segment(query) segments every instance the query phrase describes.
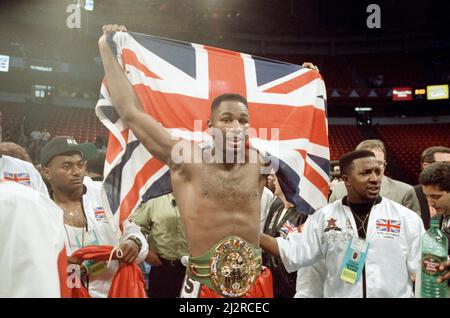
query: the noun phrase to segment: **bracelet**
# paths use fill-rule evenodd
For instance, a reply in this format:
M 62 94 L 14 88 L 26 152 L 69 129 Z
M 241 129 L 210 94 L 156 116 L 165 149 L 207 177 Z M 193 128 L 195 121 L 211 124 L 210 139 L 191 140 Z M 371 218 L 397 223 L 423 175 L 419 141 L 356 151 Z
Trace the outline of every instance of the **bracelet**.
M 142 243 L 140 239 L 134 236 L 131 236 L 127 239 L 130 240 L 137 244 L 139 249 L 140 251 L 142 247 Z

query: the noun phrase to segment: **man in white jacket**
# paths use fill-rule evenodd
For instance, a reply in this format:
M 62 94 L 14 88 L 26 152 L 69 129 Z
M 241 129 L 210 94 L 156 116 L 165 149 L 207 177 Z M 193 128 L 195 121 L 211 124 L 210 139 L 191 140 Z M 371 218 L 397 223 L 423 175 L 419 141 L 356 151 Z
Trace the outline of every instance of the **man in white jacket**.
M 60 208 L 45 195 L 17 182 L 0 180 L 0 298 L 7 297 L 21 297 L 58 298 L 62 296 L 61 292 L 60 279 L 65 280 L 63 275 L 59 278 L 58 265 L 64 268 L 68 264 L 63 262 L 58 264 L 61 260 L 66 262 L 64 247 L 65 238 L 63 222 L 63 214 Z
M 285 239 L 281 238 L 275 239 L 265 235 L 261 236 L 261 246 L 273 255 L 279 255 L 288 271 L 295 271 L 324 259 L 325 263 L 324 297 L 413 297 L 413 277 L 417 273 L 420 262 L 420 238 L 424 231 L 423 223 L 418 215 L 400 204 L 379 196 L 382 170 L 372 151 L 360 150 L 348 153 L 341 158 L 340 167 L 348 194 L 344 198 L 326 206 L 309 217 L 301 233 L 293 233 Z
M 15 182 L 31 188 L 42 193 L 43 195 L 48 197 L 48 193 L 47 188 L 41 176 L 38 171 L 31 163 L 6 155 L 0 153 L 0 180 L 14 181 Z
M 83 184 L 85 172 L 85 162 L 83 158 L 83 153 L 75 140 L 69 137 L 56 137 L 42 148 L 41 159 L 43 171 L 51 186 L 51 197 L 64 212 L 64 222 L 67 252 L 68 256 L 80 248 L 91 245 L 106 245 L 119 246 L 123 254 L 119 261 L 127 263 L 135 262 L 139 263 L 145 260 L 148 252 L 148 245 L 146 240 L 137 225 L 127 220 L 123 223 L 123 235 L 121 236 L 114 228 L 112 215 L 104 210 L 99 187 L 93 185 L 89 183 Z M 107 297 L 113 278 L 119 267 L 118 261 L 113 261 L 108 269 L 105 262 L 89 263 L 82 263 L 90 270 L 87 284 L 89 293 L 93 297 Z M 78 262 L 70 257 L 69 262 Z

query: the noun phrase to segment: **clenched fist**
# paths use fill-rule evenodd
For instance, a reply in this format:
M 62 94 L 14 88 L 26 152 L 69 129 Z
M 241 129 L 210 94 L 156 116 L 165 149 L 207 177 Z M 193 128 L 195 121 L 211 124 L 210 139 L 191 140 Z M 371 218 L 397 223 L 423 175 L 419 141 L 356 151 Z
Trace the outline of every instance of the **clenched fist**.
M 102 29 L 103 33 L 99 40 L 99 43 L 106 41 L 106 37 L 109 32 L 127 32 L 127 30 L 125 26 L 121 25 L 120 26 L 116 24 L 109 24 L 107 25 L 103 25 Z

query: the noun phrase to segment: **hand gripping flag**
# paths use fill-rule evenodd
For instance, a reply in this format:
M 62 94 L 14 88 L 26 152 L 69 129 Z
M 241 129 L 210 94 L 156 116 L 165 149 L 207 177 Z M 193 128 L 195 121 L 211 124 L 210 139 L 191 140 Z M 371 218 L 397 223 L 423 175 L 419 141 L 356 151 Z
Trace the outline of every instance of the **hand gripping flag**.
M 318 72 L 296 65 L 260 58 L 246 54 L 191 43 L 187 43 L 134 33 L 117 32 L 110 35 L 109 42 L 111 47 L 139 98 L 145 111 L 153 117 L 174 136 L 197 140 L 205 140 L 201 130 L 206 129 L 206 121 L 209 117 L 211 103 L 214 98 L 225 93 L 237 93 L 247 98 L 251 125 L 259 134 L 250 139 L 250 144 L 267 157 L 278 160 L 277 176 L 287 199 L 295 205 L 298 211 L 310 214 L 327 203 L 329 170 L 329 153 L 326 111 L 326 94 L 324 82 Z M 99 100 L 96 107 L 96 114 L 110 132 L 106 157 L 104 190 L 107 198 L 107 206 L 120 224 L 136 209 L 141 202 L 171 192 L 169 168 L 149 153 L 119 117 L 110 100 L 106 81 L 103 81 Z

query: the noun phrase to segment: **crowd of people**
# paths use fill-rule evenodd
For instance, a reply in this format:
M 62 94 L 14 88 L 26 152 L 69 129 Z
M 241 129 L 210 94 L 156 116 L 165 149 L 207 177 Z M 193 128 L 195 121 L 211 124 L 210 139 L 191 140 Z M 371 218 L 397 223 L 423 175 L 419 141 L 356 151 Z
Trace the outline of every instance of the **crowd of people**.
M 173 192 L 145 202 L 118 229 L 110 212 L 105 209 L 101 192 L 105 155 L 100 150 L 93 154 L 69 136 L 51 137 L 47 131 L 32 131 L 31 140 L 40 145 L 38 171 L 21 145 L 0 141 L 0 268 L 0 297 L 108 297 L 117 286 L 112 282 L 123 268 L 139 264 L 143 270 L 139 275 L 146 275 L 146 287 L 148 298 L 183 298 L 256 297 L 260 298 L 323 297 L 415 297 L 414 283 L 420 272 L 421 236 L 429 226 L 430 219 L 439 218 L 442 231 L 450 237 L 450 148 L 436 146 L 424 150 L 419 185 L 412 186 L 386 176 L 386 148 L 381 140 L 364 140 L 352 151 L 341 157 L 331 177 L 339 179 L 332 186 L 328 204 L 311 215 L 300 213 L 284 194 L 275 170 L 261 175 L 260 170 L 268 165 L 252 147 L 246 147 L 250 123 L 246 98 L 232 93 L 219 96 L 213 101 L 207 127 L 215 138 L 212 154 L 227 156 L 237 160 L 217 162 L 173 161 L 171 153 L 175 143 L 180 142 L 195 155 L 204 151 L 197 143 L 185 140 L 173 140 L 167 131 L 154 119 L 143 111 L 140 102 L 108 45 L 106 38 L 109 32 L 127 32 L 123 26 L 106 25 L 98 42 L 112 101 L 122 120 L 147 149 L 170 168 Z M 449 261 L 440 264 L 441 280 L 449 280 Z M 94 247 L 110 246 L 105 257 L 91 256 L 98 252 Z M 246 159 L 243 163 L 236 159 L 241 151 Z M 254 163 L 247 160 L 252 156 L 259 159 Z M 358 261 L 350 266 L 349 257 Z M 303 64 L 316 71 L 315 65 Z M 124 283 L 121 288 L 133 288 Z

